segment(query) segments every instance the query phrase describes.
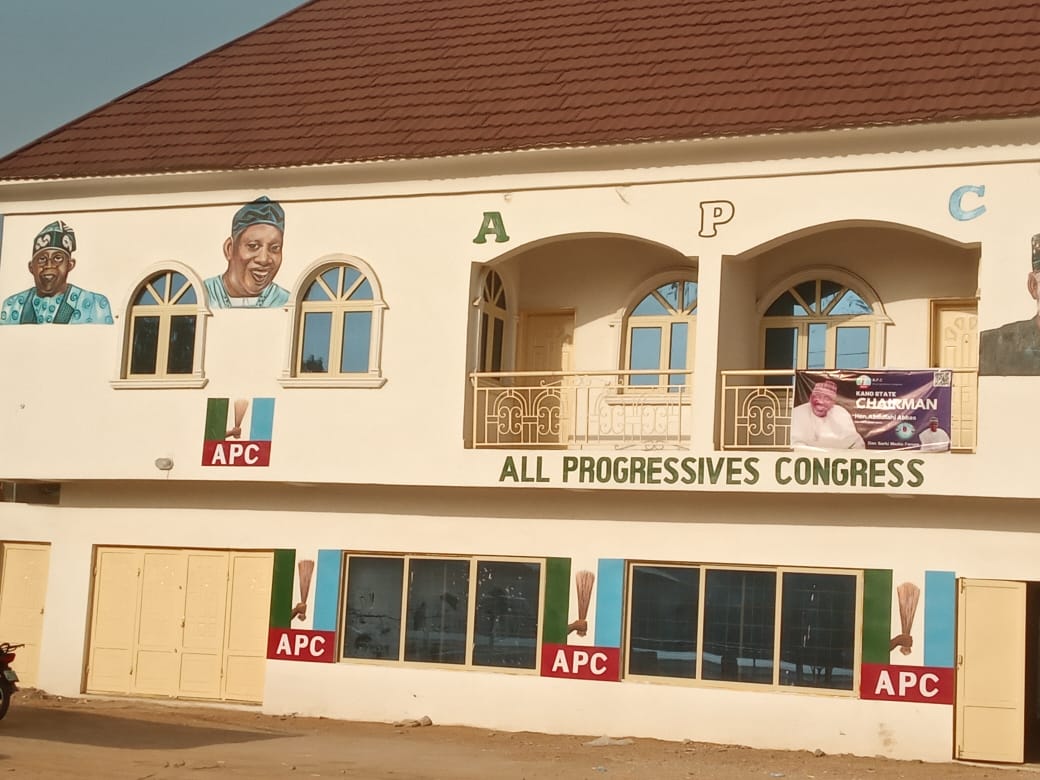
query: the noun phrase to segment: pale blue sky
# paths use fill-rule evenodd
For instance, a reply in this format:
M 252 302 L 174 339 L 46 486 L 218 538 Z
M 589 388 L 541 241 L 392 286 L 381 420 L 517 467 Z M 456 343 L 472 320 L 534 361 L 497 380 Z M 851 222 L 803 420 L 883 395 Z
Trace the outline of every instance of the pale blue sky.
M 0 0 L 0 157 L 107 102 L 301 5 L 305 0 Z

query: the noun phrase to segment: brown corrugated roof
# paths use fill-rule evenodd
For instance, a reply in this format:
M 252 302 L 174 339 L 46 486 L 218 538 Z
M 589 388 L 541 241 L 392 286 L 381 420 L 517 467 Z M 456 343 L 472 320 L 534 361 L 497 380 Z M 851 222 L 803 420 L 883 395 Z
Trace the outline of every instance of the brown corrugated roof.
M 99 176 L 183 171 L 252 169 L 328 163 L 716 137 L 819 129 L 1040 115 L 1040 2 L 1033 0 L 515 0 L 314 0 L 272 23 L 106 105 L 0 160 L 0 179 Z

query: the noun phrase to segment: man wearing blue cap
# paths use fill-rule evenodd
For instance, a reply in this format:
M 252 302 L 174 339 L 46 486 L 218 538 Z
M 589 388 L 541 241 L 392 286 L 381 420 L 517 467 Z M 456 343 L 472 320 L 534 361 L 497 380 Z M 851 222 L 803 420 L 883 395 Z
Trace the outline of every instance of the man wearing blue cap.
M 284 228 L 284 211 L 280 205 L 263 196 L 239 208 L 233 218 L 231 235 L 224 243 L 224 255 L 229 266 L 223 275 L 212 277 L 204 281 L 210 305 L 215 308 L 270 308 L 286 305 L 290 293 L 273 282 L 282 262 L 282 244 Z
M 1006 324 L 998 328 L 981 332 L 980 338 L 979 375 L 1030 376 L 1040 375 L 1040 233 L 1031 237 L 1032 269 L 1027 278 L 1027 288 L 1038 309 L 1038 315 L 1026 320 Z
M 77 263 L 72 253 L 77 249 L 74 231 L 61 220 L 46 225 L 34 239 L 32 259 L 28 262 L 28 268 L 34 279 L 34 287 L 7 297 L 0 311 L 0 325 L 37 324 L 112 324 L 113 320 L 107 296 L 69 284 L 67 276 Z

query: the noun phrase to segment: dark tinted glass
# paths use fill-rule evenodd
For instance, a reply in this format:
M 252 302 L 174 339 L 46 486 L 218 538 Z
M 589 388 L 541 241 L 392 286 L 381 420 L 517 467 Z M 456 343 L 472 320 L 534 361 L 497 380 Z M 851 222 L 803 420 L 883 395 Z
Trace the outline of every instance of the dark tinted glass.
M 189 374 L 193 372 L 196 323 L 196 315 L 178 315 L 171 317 L 170 330 L 170 338 L 167 365 L 167 374 Z
M 737 682 L 772 683 L 775 627 L 776 574 L 772 572 L 756 572 L 721 570 L 708 570 L 706 574 L 704 633 L 702 670 L 704 678 Z
M 468 612 L 469 560 L 437 560 L 413 559 L 410 564 L 408 591 L 407 621 L 405 637 L 405 660 L 455 664 L 465 664 Z
M 488 561 L 477 561 L 476 622 L 474 633 L 473 661 L 474 665 L 534 669 L 537 661 L 538 611 L 540 584 L 540 566 L 535 563 Z
M 130 374 L 156 374 L 158 346 L 159 316 L 134 317 L 133 327 Z
M 812 687 L 853 690 L 856 580 L 854 576 L 804 573 L 784 573 L 783 578 L 781 633 L 781 684 Z
M 400 660 L 401 613 L 404 560 L 399 558 L 352 557 L 348 561 L 343 653 L 344 657 Z
M 698 638 L 699 569 L 694 567 L 672 567 L 639 565 L 632 568 L 632 590 L 630 614 L 628 660 L 630 674 L 688 678 L 696 677 L 697 646 Z

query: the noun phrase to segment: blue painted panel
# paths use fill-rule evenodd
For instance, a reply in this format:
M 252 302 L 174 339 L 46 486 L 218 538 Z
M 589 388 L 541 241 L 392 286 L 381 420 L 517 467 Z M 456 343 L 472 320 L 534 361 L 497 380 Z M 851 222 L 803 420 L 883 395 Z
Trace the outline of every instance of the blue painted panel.
M 250 430 L 249 439 L 253 441 L 271 441 L 273 432 L 274 398 L 254 398 L 250 424 Z
M 596 646 L 607 647 L 620 647 L 622 636 L 622 620 L 624 569 L 624 559 L 600 559 L 598 567 L 596 598 L 596 612 L 594 630 Z
M 954 572 L 938 571 L 925 571 L 924 603 L 924 666 L 953 667 L 955 654 L 956 577 Z
M 324 631 L 336 631 L 338 614 L 338 601 L 342 568 L 342 550 L 318 550 L 314 608 L 313 612 L 314 618 L 313 629 Z

